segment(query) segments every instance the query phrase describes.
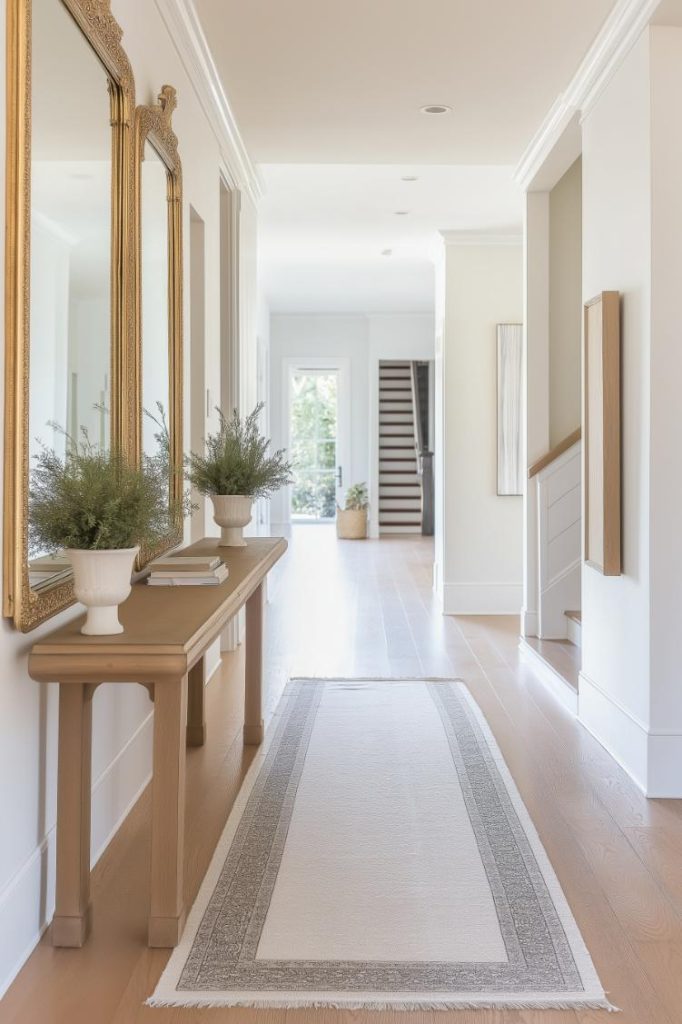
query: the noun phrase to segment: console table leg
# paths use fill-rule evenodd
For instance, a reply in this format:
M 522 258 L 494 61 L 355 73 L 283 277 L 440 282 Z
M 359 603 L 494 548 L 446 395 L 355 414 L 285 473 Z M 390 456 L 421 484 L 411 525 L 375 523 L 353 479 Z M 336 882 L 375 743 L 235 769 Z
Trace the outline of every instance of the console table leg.
M 52 926 L 52 941 L 54 946 L 82 947 L 88 933 L 91 921 L 90 888 L 91 760 L 92 706 L 93 687 L 87 684 L 61 683 L 59 691 L 59 720 L 57 830 L 56 902 Z
M 195 747 L 204 745 L 206 733 L 205 708 L 205 659 L 203 655 L 189 672 L 188 681 L 188 707 L 187 730 L 187 745 Z
M 263 692 L 263 636 L 264 614 L 264 590 L 262 582 L 246 602 L 245 680 L 245 710 L 244 743 L 259 745 L 264 737 L 264 724 L 262 714 Z
M 175 681 L 168 681 L 155 685 L 151 865 L 151 909 L 149 921 L 149 945 L 155 947 L 171 947 L 176 945 L 182 933 L 186 917 L 183 889 L 186 732 L 188 680 L 185 676 Z

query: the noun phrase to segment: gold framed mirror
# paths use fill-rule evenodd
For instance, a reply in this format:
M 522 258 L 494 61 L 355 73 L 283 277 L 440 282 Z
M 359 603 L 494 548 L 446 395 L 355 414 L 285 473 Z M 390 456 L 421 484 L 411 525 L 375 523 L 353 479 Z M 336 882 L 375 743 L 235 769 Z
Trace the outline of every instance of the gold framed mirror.
M 156 104 L 137 107 L 135 118 L 135 212 L 136 322 L 135 373 L 138 402 L 135 448 L 138 458 L 163 459 L 167 464 L 170 498 L 179 499 L 183 489 L 183 436 L 182 413 L 183 396 L 182 297 L 182 170 L 176 134 L 172 130 L 172 118 L 177 102 L 175 88 L 164 85 Z M 179 517 L 170 525 L 168 533 L 155 550 L 141 551 L 139 558 L 140 566 L 182 541 L 182 521 Z
M 31 459 L 41 442 L 58 451 L 66 443 L 61 429 L 74 436 L 85 430 L 94 443 L 130 451 L 136 425 L 127 397 L 134 382 L 129 352 L 134 332 L 132 245 L 134 173 L 132 139 L 135 104 L 133 72 L 121 44 L 122 31 L 110 12 L 110 0 L 7 0 L 7 81 L 8 89 L 6 235 L 4 538 L 4 614 L 26 632 L 74 601 L 70 569 L 60 558 L 29 550 L 28 500 Z

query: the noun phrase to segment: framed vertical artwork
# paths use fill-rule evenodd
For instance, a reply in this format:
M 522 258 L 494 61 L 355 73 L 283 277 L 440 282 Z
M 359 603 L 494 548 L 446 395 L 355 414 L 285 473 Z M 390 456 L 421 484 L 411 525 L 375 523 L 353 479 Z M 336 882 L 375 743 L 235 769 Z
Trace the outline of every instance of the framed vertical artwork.
M 619 292 L 605 290 L 584 306 L 584 450 L 585 456 L 584 523 L 585 562 L 606 576 L 621 575 L 621 481 L 620 344 L 620 313 Z
M 497 495 L 521 495 L 523 490 L 521 439 L 522 385 L 523 332 L 522 324 L 497 324 Z

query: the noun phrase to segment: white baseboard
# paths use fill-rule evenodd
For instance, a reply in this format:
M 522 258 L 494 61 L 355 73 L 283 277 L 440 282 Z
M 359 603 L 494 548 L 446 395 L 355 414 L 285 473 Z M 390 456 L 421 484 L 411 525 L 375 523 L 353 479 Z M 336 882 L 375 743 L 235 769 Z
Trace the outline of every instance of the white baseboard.
M 56 834 L 52 828 L 0 894 L 0 1000 L 21 969 L 45 931 L 54 911 L 54 890 L 56 859 Z
M 647 795 L 653 798 L 682 799 L 682 733 L 649 733 L 649 742 Z
M 538 615 L 537 611 L 522 608 L 521 613 L 521 635 L 524 637 L 538 637 Z
M 682 799 L 682 733 L 675 731 L 650 731 L 640 719 L 583 672 L 579 676 L 579 720 L 628 774 L 649 798 Z
M 40 939 L 53 916 L 56 856 L 56 830 L 54 824 L 0 893 L 0 998 L 12 982 Z M 151 703 L 150 710 L 109 764 L 92 784 L 92 866 L 97 862 L 147 785 L 151 777 L 152 758 L 153 713 Z
M 522 660 L 528 664 L 543 684 L 562 705 L 566 709 L 575 717 L 578 713 L 578 694 L 554 668 L 522 637 L 519 643 L 519 649 Z
M 95 865 L 151 779 L 152 769 L 153 725 L 153 709 L 148 714 L 107 767 L 92 785 L 91 867 Z
M 523 588 L 521 583 L 452 583 L 444 582 L 443 587 L 443 613 L 449 615 L 497 615 L 520 614 L 523 596 Z
M 647 727 L 622 705 L 598 686 L 591 678 L 581 671 L 579 675 L 579 694 L 578 711 L 579 719 L 584 726 L 600 743 L 617 762 L 633 779 L 645 793 L 647 788 Z

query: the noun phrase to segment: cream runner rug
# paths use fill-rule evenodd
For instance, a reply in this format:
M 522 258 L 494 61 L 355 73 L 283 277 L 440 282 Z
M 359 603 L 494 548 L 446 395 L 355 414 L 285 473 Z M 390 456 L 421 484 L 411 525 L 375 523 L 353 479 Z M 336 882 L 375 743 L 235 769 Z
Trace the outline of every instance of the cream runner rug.
M 289 684 L 270 730 L 270 740 L 251 765 L 192 911 L 185 932 L 149 1002 L 153 1006 L 224 1006 L 434 1009 L 472 1007 L 611 1008 L 558 882 L 486 722 L 466 688 L 456 681 L 296 680 Z

